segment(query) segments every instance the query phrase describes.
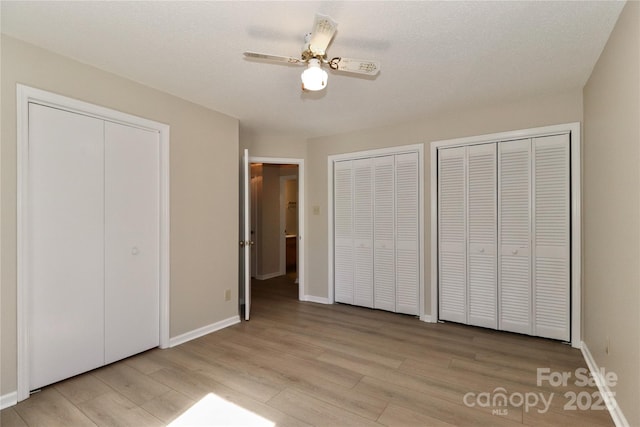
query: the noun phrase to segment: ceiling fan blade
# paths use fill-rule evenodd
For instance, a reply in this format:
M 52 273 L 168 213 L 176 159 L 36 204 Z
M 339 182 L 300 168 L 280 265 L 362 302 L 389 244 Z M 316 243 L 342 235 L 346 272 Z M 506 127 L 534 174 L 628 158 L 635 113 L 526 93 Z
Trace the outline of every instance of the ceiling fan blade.
M 303 60 L 291 57 L 281 56 L 251 52 L 244 52 L 244 56 L 249 58 L 267 60 L 272 61 L 289 63 L 294 64 L 304 64 Z
M 330 16 L 319 14 L 315 14 L 314 25 L 309 42 L 309 50 L 315 55 L 324 56 L 327 48 L 336 31 L 338 25 Z
M 330 68 L 341 71 L 363 74 L 370 75 L 377 75 L 380 69 L 380 63 L 377 61 L 337 57 L 330 60 L 329 63 Z

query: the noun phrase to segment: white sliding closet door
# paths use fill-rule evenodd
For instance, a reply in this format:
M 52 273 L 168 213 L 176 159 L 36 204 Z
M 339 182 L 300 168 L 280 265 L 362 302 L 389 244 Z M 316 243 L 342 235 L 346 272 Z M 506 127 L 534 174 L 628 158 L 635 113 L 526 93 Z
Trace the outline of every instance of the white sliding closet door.
M 109 363 L 157 346 L 159 342 L 159 162 L 159 133 L 107 122 L 105 126 L 105 348 L 105 363 Z
M 468 324 L 497 329 L 497 247 L 496 176 L 497 172 L 496 159 L 496 143 L 468 146 L 468 157 L 467 176 L 468 180 L 467 201 L 467 231 L 468 235 L 467 260 L 468 284 L 467 292 L 468 298 Z
M 335 301 L 350 304 L 354 304 L 354 272 L 353 223 L 353 193 L 352 160 L 336 162 L 334 166 L 334 241 L 335 275 L 334 279 Z
M 29 107 L 29 186 L 27 243 L 29 264 L 27 275 L 29 306 L 29 386 L 31 390 L 103 365 L 104 349 L 103 275 L 104 271 L 103 232 L 104 215 L 103 202 L 103 121 L 93 118 L 31 103 Z
M 419 186 L 418 152 L 395 155 L 395 174 L 396 240 L 396 312 L 408 314 L 418 314 L 419 283 L 419 229 L 418 216 L 419 208 L 418 204 L 419 200 L 418 190 Z
M 396 311 L 395 258 L 395 191 L 394 156 L 383 156 L 374 158 L 374 191 L 375 197 L 374 214 L 374 308 L 392 311 Z
M 533 318 L 534 335 L 568 341 L 570 337 L 569 321 L 570 311 L 570 227 L 569 158 L 569 134 L 533 138 L 534 166 L 533 194 L 534 198 L 533 221 L 534 250 L 533 265 Z
M 466 250 L 467 246 L 466 237 L 466 147 L 439 150 L 438 155 L 438 220 L 439 304 L 439 319 L 467 323 Z
M 354 304 L 361 306 L 372 308 L 374 296 L 373 245 L 373 158 L 353 160 L 354 198 L 354 255 L 355 259 L 354 266 Z
M 530 242 L 531 228 L 531 178 L 531 143 L 530 139 L 502 143 L 498 144 L 499 158 L 498 203 L 499 207 L 498 226 L 499 251 L 498 266 L 500 279 L 499 284 L 499 329 L 514 332 L 528 334 L 532 333 L 531 323 L 532 313 Z

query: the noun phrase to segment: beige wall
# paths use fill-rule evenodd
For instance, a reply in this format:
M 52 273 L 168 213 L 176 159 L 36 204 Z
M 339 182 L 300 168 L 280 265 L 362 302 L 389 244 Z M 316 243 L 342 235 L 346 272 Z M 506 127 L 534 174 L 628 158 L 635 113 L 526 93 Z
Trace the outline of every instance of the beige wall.
M 305 294 L 326 298 L 328 294 L 327 260 L 328 256 L 327 189 L 327 155 L 420 143 L 425 143 L 425 180 L 424 184 L 425 242 L 424 264 L 427 289 L 425 293 L 425 306 L 426 314 L 430 314 L 430 292 L 429 288 L 430 268 L 430 232 L 430 156 L 429 143 L 433 141 L 564 123 L 582 121 L 582 93 L 579 88 L 573 91 L 526 100 L 521 102 L 455 112 L 404 124 L 312 139 L 307 143 L 306 169 L 307 173 L 306 187 L 307 237 L 306 255 Z M 313 206 L 319 207 L 321 212 L 317 215 L 313 214 Z
M 306 149 L 305 138 L 289 134 L 269 132 L 259 133 L 252 131 L 241 126 L 240 131 L 240 147 L 249 149 L 250 156 L 255 157 L 292 158 L 301 159 L 305 158 Z
M 618 403 L 630 425 L 640 426 L 640 408 L 638 404 L 640 393 L 640 208 L 640 2 L 629 2 L 624 8 L 605 48 L 584 89 L 583 179 L 584 279 L 584 340 L 598 365 L 618 375 L 618 384 L 612 389 L 616 394 Z M 609 340 L 609 353 L 605 352 Z
M 171 323 L 170 332 L 172 337 L 238 314 L 237 299 L 238 280 L 237 275 L 238 251 L 228 249 L 237 247 L 238 191 L 238 147 L 239 141 L 238 120 L 144 86 L 7 37 L 2 35 L 1 56 L 2 123 L 1 161 L 2 262 L 1 275 L 1 395 L 16 390 L 16 129 L 16 82 L 164 123 L 171 126 L 170 166 L 171 216 Z M 228 303 L 224 301 L 224 289 L 231 289 L 233 297 Z

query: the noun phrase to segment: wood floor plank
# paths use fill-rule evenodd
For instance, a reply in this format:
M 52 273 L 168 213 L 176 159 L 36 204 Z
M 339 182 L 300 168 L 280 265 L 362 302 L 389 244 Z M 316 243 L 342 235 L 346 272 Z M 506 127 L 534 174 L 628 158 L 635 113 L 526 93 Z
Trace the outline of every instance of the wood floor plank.
M 141 408 L 160 420 L 165 423 L 169 423 L 181 415 L 197 402 L 183 394 L 174 390 L 171 390 L 166 393 L 152 399 L 141 406 Z
M 95 424 L 102 427 L 132 426 L 159 427 L 165 425 L 161 421 L 150 414 L 126 398 L 121 394 L 115 392 L 111 392 L 97 397 L 91 400 L 80 403 L 78 406 Z
M 280 393 L 268 402 L 270 406 L 278 409 L 285 413 L 297 418 L 307 420 L 315 426 L 381 426 L 378 423 L 368 420 L 350 412 L 336 407 L 302 391 L 291 389 L 286 389 Z
M 441 427 L 453 427 L 454 425 L 412 410 L 403 407 L 394 403 L 390 403 L 378 419 L 378 422 L 386 426 L 395 427 L 418 426 Z
M 292 417 L 280 411 L 241 392 L 232 389 L 198 372 L 191 372 L 177 371 L 170 369 L 164 369 L 153 374 L 154 379 L 163 383 L 187 396 L 195 401 L 199 401 L 211 393 L 228 401 L 236 404 L 275 423 L 279 426 L 308 426 L 311 424 L 306 423 L 302 420 Z
M 153 349 L 143 353 L 131 357 L 124 360 L 123 363 L 139 371 L 143 374 L 148 375 L 161 369 L 167 366 L 166 364 L 158 363 L 157 360 L 153 358 L 153 355 L 162 353 L 162 350 L 158 349 Z
M 89 426 L 95 426 L 97 425 L 81 411 L 54 388 L 50 387 L 44 389 L 40 392 L 33 395 L 28 399 L 21 402 L 15 406 L 15 410 L 29 427 L 58 427 L 78 426 L 82 427 Z
M 366 347 L 355 345 L 349 341 L 337 339 L 335 335 L 331 335 L 330 337 L 320 336 L 316 333 L 311 334 L 295 333 L 291 333 L 290 339 L 298 341 L 305 342 L 321 347 L 325 350 L 333 350 L 354 355 L 363 359 L 369 360 L 393 368 L 398 368 L 404 360 L 404 356 L 400 357 L 392 351 L 385 350 L 384 347 L 373 349 Z
M 123 363 L 116 363 L 97 370 L 93 371 L 95 376 L 128 399 L 137 405 L 141 405 L 148 401 L 169 391 L 169 388 Z
M 301 358 L 287 354 L 283 354 L 268 348 L 260 347 L 245 347 L 241 346 L 238 348 L 246 348 L 245 354 L 247 358 L 253 358 L 261 363 L 267 364 L 273 369 L 281 373 L 294 382 L 304 381 L 305 378 L 312 378 L 315 380 L 323 382 L 328 381 L 334 384 L 345 387 L 351 387 L 358 383 L 362 376 L 357 372 L 312 358 Z M 226 342 L 224 346 L 234 347 L 238 345 L 236 342 Z
M 388 402 L 386 400 L 362 394 L 354 393 L 352 389 L 348 389 L 338 386 L 328 387 L 320 385 L 317 381 L 312 382 L 302 382 L 289 388 L 301 391 L 336 407 L 341 408 L 367 419 L 374 421 L 379 417 L 386 407 Z
M 71 402 L 75 404 L 90 400 L 106 393 L 114 391 L 112 388 L 89 372 L 88 374 L 74 377 L 56 384 L 54 387 Z
M 474 407 L 468 407 L 463 404 L 462 399 L 456 404 L 447 399 L 443 399 L 438 392 L 422 393 L 412 389 L 366 376 L 354 390 L 363 393 L 387 399 L 391 402 L 423 415 L 457 426 L 485 426 L 512 427 L 521 425 L 521 420 L 513 420 L 499 416 L 494 416 L 480 408 Z
M 26 423 L 17 413 L 14 408 L 10 407 L 0 411 L 0 426 L 5 427 L 28 427 Z

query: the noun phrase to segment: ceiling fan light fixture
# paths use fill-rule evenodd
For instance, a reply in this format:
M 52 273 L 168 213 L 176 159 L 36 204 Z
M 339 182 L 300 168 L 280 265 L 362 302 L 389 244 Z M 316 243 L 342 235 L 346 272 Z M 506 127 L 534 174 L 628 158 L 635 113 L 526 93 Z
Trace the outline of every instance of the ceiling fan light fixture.
M 301 75 L 302 85 L 304 90 L 314 91 L 318 91 L 323 89 L 326 87 L 328 76 L 327 72 L 322 69 L 321 66 L 320 60 L 316 58 L 313 58 L 308 61 L 308 66 Z

